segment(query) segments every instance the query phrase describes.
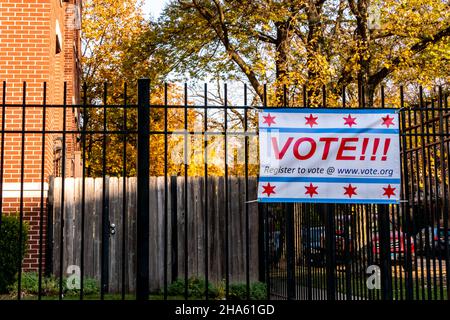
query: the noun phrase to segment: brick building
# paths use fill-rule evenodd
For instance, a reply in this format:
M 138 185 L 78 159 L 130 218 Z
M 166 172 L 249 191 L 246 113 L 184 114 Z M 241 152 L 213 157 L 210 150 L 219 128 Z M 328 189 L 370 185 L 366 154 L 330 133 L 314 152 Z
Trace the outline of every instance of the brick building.
M 5 131 L 4 135 L 2 195 L 2 214 L 19 213 L 21 200 L 22 152 L 24 146 L 23 189 L 23 213 L 30 226 L 29 249 L 24 262 L 24 270 L 36 270 L 39 265 L 39 244 L 41 189 L 41 182 L 44 177 L 44 197 L 47 197 L 48 176 L 60 174 L 61 160 L 61 134 L 46 134 L 44 151 L 42 147 L 42 134 L 30 133 L 25 134 L 25 145 L 22 147 L 22 135 L 18 133 L 7 133 L 12 130 L 21 130 L 23 119 L 21 106 L 11 108 L 11 104 L 23 104 L 23 88 L 26 81 L 25 131 L 41 131 L 43 127 L 43 87 L 46 82 L 46 105 L 60 105 L 64 104 L 64 82 L 66 82 L 66 105 L 79 103 L 80 55 L 81 0 L 0 0 L 0 82 L 6 82 L 6 90 L 1 86 L 3 104 L 8 105 L 0 110 L 0 123 L 4 116 L 5 122 L 0 124 Z M 80 155 L 76 136 L 67 134 L 66 139 L 66 176 L 75 176 L 79 171 Z M 63 129 L 63 108 L 46 108 L 46 131 Z M 66 128 L 71 131 L 77 127 L 77 109 L 68 107 L 66 117 Z M 44 160 L 44 172 L 40 169 Z

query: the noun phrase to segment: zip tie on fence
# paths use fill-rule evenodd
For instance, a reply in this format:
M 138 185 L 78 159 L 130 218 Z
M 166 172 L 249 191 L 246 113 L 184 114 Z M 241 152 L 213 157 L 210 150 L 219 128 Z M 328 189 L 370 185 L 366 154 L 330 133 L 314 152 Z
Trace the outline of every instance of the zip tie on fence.
M 394 112 L 397 114 L 399 113 L 404 109 L 406 109 L 408 107 L 403 107 L 398 109 Z
M 246 106 L 246 107 L 254 110 L 259 113 L 263 112 L 263 110 L 259 108 L 251 106 Z

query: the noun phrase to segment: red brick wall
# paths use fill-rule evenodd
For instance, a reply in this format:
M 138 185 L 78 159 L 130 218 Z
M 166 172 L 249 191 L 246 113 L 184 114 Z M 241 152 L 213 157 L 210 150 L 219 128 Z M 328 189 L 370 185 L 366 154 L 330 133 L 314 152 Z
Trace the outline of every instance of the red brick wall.
M 40 237 L 40 208 L 41 200 L 36 193 L 36 197 L 29 198 L 31 197 L 24 198 L 23 203 L 24 220 L 29 225 L 28 245 L 27 254 L 23 262 L 23 269 L 26 271 L 37 271 L 39 267 Z M 3 213 L 5 214 L 16 213 L 20 205 L 20 198 L 4 198 Z M 43 222 L 44 220 L 42 238 L 44 240 L 42 244 L 42 252 L 43 256 L 42 263 L 42 270 L 44 270 L 45 264 L 45 252 L 46 246 L 45 241 L 47 233 L 45 226 L 45 222 L 47 218 L 46 208 L 46 204 L 44 200 L 42 211 L 43 213 Z
M 23 82 L 27 82 L 26 91 L 26 105 L 41 105 L 43 101 L 43 83 L 47 82 L 47 104 L 62 105 L 64 81 L 67 81 L 67 104 L 79 103 L 79 72 L 79 30 L 74 28 L 73 17 L 74 4 L 81 1 L 72 0 L 68 2 L 57 0 L 0 0 L 0 82 L 6 81 L 6 104 L 23 104 Z M 59 134 L 46 134 L 45 139 L 45 152 L 42 151 L 42 134 L 25 134 L 25 145 L 22 147 L 22 135 L 17 133 L 6 133 L 4 139 L 3 189 L 3 206 L 2 211 L 6 214 L 20 211 L 20 200 L 19 196 L 21 176 L 21 149 L 25 147 L 24 168 L 24 189 L 23 210 L 25 219 L 30 225 L 29 249 L 24 264 L 25 269 L 36 269 L 38 265 L 40 197 L 39 189 L 42 176 L 47 183 L 49 175 L 54 174 L 54 148 Z M 43 122 L 43 107 L 26 106 L 25 130 L 30 131 L 42 130 Z M 5 124 L 0 123 L 7 130 L 22 130 L 22 107 L 9 107 L 5 109 Z M 63 108 L 47 108 L 46 121 L 46 130 L 63 130 Z M 66 176 L 73 176 L 73 164 L 74 152 L 78 150 L 75 135 L 66 135 Z M 68 130 L 76 129 L 75 114 L 71 108 L 67 108 L 66 124 Z M 57 53 L 56 48 L 57 20 L 61 31 L 61 52 Z M 41 166 L 44 153 L 45 168 L 43 176 Z M 0 120 L 2 115 L 2 110 L 0 110 Z

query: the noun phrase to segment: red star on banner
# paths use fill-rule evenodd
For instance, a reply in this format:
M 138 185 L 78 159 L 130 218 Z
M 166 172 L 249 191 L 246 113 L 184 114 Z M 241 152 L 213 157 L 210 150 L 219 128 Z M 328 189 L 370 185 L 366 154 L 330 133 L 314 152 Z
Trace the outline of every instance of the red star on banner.
M 349 113 L 348 117 L 343 117 L 343 118 L 345 121 L 344 125 L 349 125 L 349 127 L 352 127 L 352 125 L 357 125 L 356 120 L 355 122 L 356 118 L 356 117 L 354 118 L 353 119 Z
M 264 190 L 262 193 L 266 193 L 269 198 L 271 194 L 275 194 L 276 192 L 273 190 L 277 187 L 275 186 L 270 185 L 270 183 L 266 184 L 268 185 L 262 186 Z
M 386 125 L 387 127 L 388 129 L 390 125 L 393 125 L 394 127 L 393 119 L 394 121 L 394 117 L 390 118 L 388 114 L 386 117 L 382 117 L 383 122 L 382 125 Z
M 392 188 L 389 183 L 388 188 L 384 188 L 383 186 L 384 193 L 383 196 L 387 196 L 390 199 L 391 196 L 395 196 L 395 193 L 394 192 L 396 188 Z
M 316 191 L 318 188 L 318 186 L 313 186 L 313 185 L 311 182 L 309 186 L 305 186 L 305 187 L 307 191 L 304 193 L 310 195 L 311 199 L 316 193 L 317 196 L 318 192 Z
M 263 116 L 264 120 L 263 123 L 266 123 L 270 128 L 271 124 L 274 124 L 277 123 L 273 120 L 277 117 L 273 116 L 271 116 L 270 113 L 266 116 Z
M 352 187 L 351 183 L 350 185 L 349 183 L 348 187 L 346 187 L 344 186 L 345 191 L 344 195 L 348 195 L 349 199 L 350 197 L 351 199 L 352 195 L 356 195 L 358 194 L 354 191 L 356 191 L 357 187 Z
M 314 125 L 318 125 L 317 121 L 315 121 L 319 118 L 318 117 L 314 117 L 311 113 L 309 117 L 305 117 L 306 121 L 305 125 L 310 125 L 311 129 Z

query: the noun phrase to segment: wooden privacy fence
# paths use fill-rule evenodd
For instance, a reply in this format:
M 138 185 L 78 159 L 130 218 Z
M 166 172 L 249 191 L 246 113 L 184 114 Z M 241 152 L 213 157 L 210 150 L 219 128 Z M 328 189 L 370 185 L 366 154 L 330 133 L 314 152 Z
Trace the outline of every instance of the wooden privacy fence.
M 82 232 L 82 194 L 83 178 L 64 178 L 64 219 L 63 238 L 61 242 L 61 211 L 62 178 L 50 178 L 48 203 L 49 217 L 49 265 L 54 275 L 60 276 L 61 246 L 63 255 L 62 268 L 65 274 L 69 265 L 81 266 L 81 255 L 84 255 L 84 276 L 100 281 L 102 274 L 102 252 L 105 258 L 103 277 L 107 277 L 108 292 L 120 292 L 122 288 L 122 275 L 125 275 L 124 285 L 127 292 L 134 292 L 136 287 L 136 249 L 137 245 L 136 224 L 136 177 L 126 178 L 126 207 L 123 211 L 123 178 L 105 177 L 105 206 L 103 206 L 103 178 L 85 178 L 84 221 L 84 232 Z M 173 177 L 168 179 L 167 238 L 165 234 L 165 188 L 164 177 L 150 177 L 150 290 L 155 291 L 164 287 L 164 269 L 167 270 L 168 283 L 177 278 L 185 278 L 185 253 L 187 254 L 189 276 L 203 277 L 205 273 L 205 220 L 204 177 L 188 177 L 187 222 L 187 252 L 185 252 L 185 234 L 184 177 Z M 257 204 L 249 204 L 249 252 L 246 251 L 245 179 L 241 177 L 229 177 L 229 216 L 228 233 L 230 282 L 246 282 L 246 258 L 249 254 L 250 281 L 258 281 L 258 239 L 259 233 Z M 208 264 L 209 280 L 216 283 L 225 279 L 226 253 L 226 239 L 224 177 L 208 177 L 208 227 Z M 106 212 L 109 216 L 109 224 L 115 226 L 114 233 L 110 233 L 105 256 L 102 246 L 102 216 Z M 249 199 L 256 199 L 256 178 L 249 178 Z M 165 256 L 164 251 L 167 246 L 167 265 L 165 266 Z

